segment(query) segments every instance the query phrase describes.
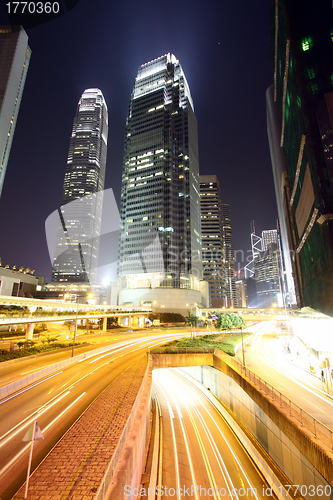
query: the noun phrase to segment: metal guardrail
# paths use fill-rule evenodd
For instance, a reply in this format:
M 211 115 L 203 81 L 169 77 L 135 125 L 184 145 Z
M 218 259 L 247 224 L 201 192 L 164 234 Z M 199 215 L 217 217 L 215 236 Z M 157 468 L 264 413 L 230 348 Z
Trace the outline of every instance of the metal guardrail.
M 216 355 L 237 372 L 239 373 L 248 379 L 258 388 L 262 391 L 274 401 L 282 408 L 288 412 L 290 416 L 294 418 L 316 438 L 331 449 L 333 449 L 333 431 L 326 426 L 297 405 L 272 386 L 251 371 L 233 358 L 222 352 L 217 349 L 213 352 Z

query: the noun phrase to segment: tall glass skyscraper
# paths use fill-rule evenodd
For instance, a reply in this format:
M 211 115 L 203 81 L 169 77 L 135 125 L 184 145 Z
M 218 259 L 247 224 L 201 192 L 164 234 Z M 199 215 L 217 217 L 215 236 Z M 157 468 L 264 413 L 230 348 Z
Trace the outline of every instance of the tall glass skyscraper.
M 235 306 L 236 302 L 235 268 L 234 261 L 234 255 L 233 240 L 231 218 L 231 210 L 229 204 L 222 204 L 222 220 L 223 242 L 224 253 L 225 263 L 225 279 L 226 289 L 227 307 Z
M 174 55 L 167 54 L 139 67 L 130 101 L 126 127 L 120 213 L 122 225 L 120 234 L 118 260 L 118 276 L 120 280 L 120 304 L 129 303 L 138 304 L 142 301 L 167 307 L 185 308 L 200 301 L 200 280 L 202 276 L 199 170 L 197 126 L 191 94 L 182 67 Z
M 7 165 L 19 110 L 25 82 L 31 55 L 31 51 L 28 45 L 28 37 L 22 27 L 0 26 L 0 197 L 2 191 Z
M 98 89 L 86 89 L 80 98 L 74 120 L 65 174 L 61 207 L 59 211 L 59 222 L 52 276 L 52 282 L 69 282 L 94 284 L 96 278 L 102 210 L 103 195 L 107 149 L 108 125 L 108 110 L 102 92 Z

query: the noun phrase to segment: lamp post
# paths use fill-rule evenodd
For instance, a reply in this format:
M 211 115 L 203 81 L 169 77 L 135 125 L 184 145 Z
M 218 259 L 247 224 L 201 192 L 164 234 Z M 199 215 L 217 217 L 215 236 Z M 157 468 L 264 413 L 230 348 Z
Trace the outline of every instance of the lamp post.
M 241 335 L 242 349 L 243 363 L 244 368 L 245 366 L 245 357 L 244 350 L 243 337 L 242 326 L 241 328 Z
M 195 304 L 191 305 L 191 317 L 192 315 L 192 308 L 193 306 L 197 307 L 197 303 L 193 303 Z M 192 317 L 191 320 L 191 339 L 192 337 L 192 325 L 193 327 L 192 322 Z M 194 325 L 194 336 L 195 334 L 195 323 Z
M 75 337 L 76 339 L 77 331 L 78 313 L 79 300 L 79 296 L 77 294 L 77 303 L 76 314 L 75 327 L 74 336 L 73 340 L 72 353 L 71 357 L 74 357 Z

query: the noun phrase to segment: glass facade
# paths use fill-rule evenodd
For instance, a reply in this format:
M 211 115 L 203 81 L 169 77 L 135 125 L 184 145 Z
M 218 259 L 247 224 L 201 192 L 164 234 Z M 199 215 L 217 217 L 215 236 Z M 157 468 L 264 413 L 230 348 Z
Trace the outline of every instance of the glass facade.
M 319 9 L 310 1 L 293 0 L 288 2 L 281 0 L 272 0 L 272 52 L 274 67 L 274 98 L 279 111 L 281 135 L 280 144 L 285 153 L 290 194 L 288 201 L 288 223 L 291 238 L 290 245 L 296 265 L 301 305 L 308 305 L 325 312 L 333 312 L 333 199 L 330 151 L 331 138 L 330 99 L 328 95 L 333 91 L 333 82 L 331 78 L 333 71 L 332 6 L 328 3 Z
M 82 95 L 78 104 L 73 126 L 65 174 L 61 207 L 59 211 L 60 222 L 58 227 L 55 258 L 53 263 L 52 282 L 95 282 L 97 269 L 104 185 L 108 130 L 108 116 L 107 107 L 102 92 L 98 89 L 87 89 Z
M 200 198 L 197 126 L 192 100 L 187 82 L 179 61 L 170 53 L 143 65 L 139 68 L 129 106 L 129 112 L 126 125 L 120 211 L 121 225 L 118 254 L 118 275 L 121 289 L 169 287 L 199 290 L 199 282 L 202 276 L 201 246 Z
M 273 304 L 282 306 L 279 299 L 281 294 L 280 283 L 280 266 L 278 234 L 277 230 L 268 230 L 262 232 L 262 252 L 258 253 L 257 257 L 254 261 L 257 296 L 257 307 L 268 308 L 273 306 Z
M 18 115 L 25 82 L 31 55 L 31 51 L 28 45 L 28 37 L 24 30 L 20 27 L 0 26 L 0 197 L 2 191 L 6 170 Z
M 221 198 L 219 183 L 217 176 L 213 175 L 200 176 L 201 221 L 202 233 L 202 248 L 203 278 L 210 283 L 210 295 L 212 307 L 222 307 L 226 305 L 225 259 L 224 258 Z
M 235 268 L 234 261 L 233 234 L 232 236 L 231 210 L 229 204 L 221 204 L 222 212 L 222 220 L 223 242 L 224 253 L 225 263 L 225 279 L 226 289 L 227 307 L 235 306 L 236 302 Z

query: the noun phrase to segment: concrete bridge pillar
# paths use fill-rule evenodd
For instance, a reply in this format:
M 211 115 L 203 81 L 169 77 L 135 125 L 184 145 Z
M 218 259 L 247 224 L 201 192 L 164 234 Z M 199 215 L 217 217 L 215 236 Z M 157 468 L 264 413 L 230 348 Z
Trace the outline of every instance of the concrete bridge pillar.
M 32 340 L 33 340 L 34 323 L 29 323 L 27 326 L 26 334 L 25 337 L 25 341 Z
M 103 332 L 106 332 L 107 328 L 107 317 L 104 317 L 103 320 Z

